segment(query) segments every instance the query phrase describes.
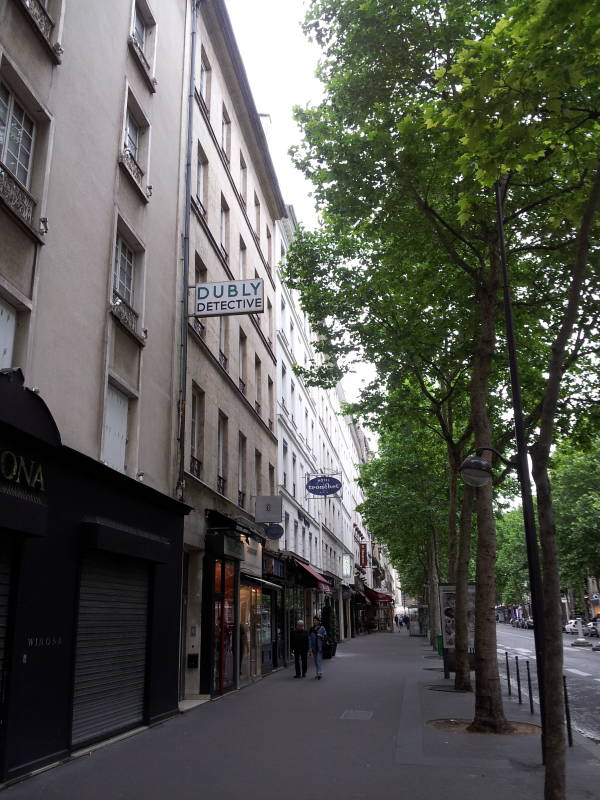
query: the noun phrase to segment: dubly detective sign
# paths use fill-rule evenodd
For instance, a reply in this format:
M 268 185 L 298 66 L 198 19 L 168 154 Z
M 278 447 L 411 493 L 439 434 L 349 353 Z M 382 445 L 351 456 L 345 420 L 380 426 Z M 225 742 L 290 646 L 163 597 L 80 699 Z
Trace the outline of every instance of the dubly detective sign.
M 254 313 L 262 313 L 264 309 L 264 281 L 260 279 L 245 280 L 196 284 L 195 289 L 194 316 L 206 317 Z

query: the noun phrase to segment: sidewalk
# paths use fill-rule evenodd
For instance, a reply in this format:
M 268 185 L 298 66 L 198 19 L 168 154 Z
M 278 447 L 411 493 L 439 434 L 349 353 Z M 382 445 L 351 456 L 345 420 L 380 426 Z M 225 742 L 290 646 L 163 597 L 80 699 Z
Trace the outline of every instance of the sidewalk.
M 271 800 L 374 800 L 387 797 L 402 800 L 524 800 L 543 799 L 543 772 L 540 762 L 539 736 L 491 736 L 437 731 L 424 723 L 436 718 L 471 718 L 474 697 L 427 689 L 428 685 L 451 685 L 442 678 L 441 663 L 423 638 L 410 638 L 403 632 L 364 636 L 339 645 L 335 659 L 324 662 L 324 680 L 314 681 L 311 663 L 306 680 L 292 680 L 293 669 L 281 670 L 250 687 L 201 706 L 153 728 L 104 747 L 6 789 L 2 795 L 8 800 Z M 569 800 L 586 800 L 600 796 L 600 748 L 577 737 L 574 748 L 569 751 Z M 531 717 L 527 706 L 519 706 L 506 698 L 507 718 L 523 722 L 540 721 Z

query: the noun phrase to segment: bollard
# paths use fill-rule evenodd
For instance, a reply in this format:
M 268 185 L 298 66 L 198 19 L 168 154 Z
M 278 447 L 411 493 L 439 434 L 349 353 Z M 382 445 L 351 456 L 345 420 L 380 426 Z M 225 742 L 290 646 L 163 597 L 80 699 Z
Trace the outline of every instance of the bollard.
M 569 747 L 573 747 L 573 742 L 570 711 L 569 703 L 566 680 L 566 676 L 563 674 L 563 687 L 564 691 L 565 711 L 567 730 L 567 734 Z
M 512 695 L 511 686 L 510 670 L 509 661 L 509 657 L 508 652 L 505 652 L 506 663 L 507 677 L 508 691 L 508 695 L 511 696 Z
M 522 704 L 521 681 L 520 683 L 519 657 L 515 655 L 516 669 L 517 688 L 518 694 L 518 700 L 519 704 Z
M 528 685 L 529 696 L 530 712 L 532 714 L 534 714 L 534 708 L 532 688 L 530 668 L 530 663 L 528 659 L 526 662 Z

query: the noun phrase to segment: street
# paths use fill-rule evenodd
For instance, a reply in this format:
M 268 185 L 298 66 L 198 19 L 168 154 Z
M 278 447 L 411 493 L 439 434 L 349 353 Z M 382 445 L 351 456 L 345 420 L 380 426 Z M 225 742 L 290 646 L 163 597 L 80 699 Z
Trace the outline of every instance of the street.
M 587 737 L 600 742 L 600 652 L 593 652 L 591 648 L 577 648 L 570 645 L 578 637 L 563 633 L 564 673 L 566 677 L 573 727 Z M 515 628 L 507 624 L 498 624 L 497 631 L 498 655 L 501 675 L 506 676 L 506 663 L 504 653 L 508 651 L 513 694 L 516 694 L 515 655 L 520 659 L 521 683 L 524 693 L 524 703 L 528 702 L 526 698 L 527 682 L 525 661 L 529 659 L 533 686 L 534 702 L 538 702 L 534 639 L 533 631 Z M 597 638 L 589 640 L 594 644 L 599 642 Z
M 315 682 L 312 662 L 306 680 L 293 680 L 293 669 L 283 669 L 251 686 L 98 749 L 86 749 L 76 758 L 6 789 L 6 800 L 195 800 L 199 797 L 224 800 L 280 800 L 320 800 L 343 797 L 347 800 L 371 800 L 380 796 L 424 800 L 442 796 L 448 800 L 478 800 L 484 793 L 487 800 L 528 800 L 542 796 L 543 773 L 538 735 L 482 736 L 432 727 L 430 721 L 472 719 L 474 695 L 443 691 L 451 682 L 443 680 L 441 662 L 425 639 L 401 633 L 362 636 L 340 644 L 335 658 L 324 663 L 324 680 Z M 580 742 L 568 754 L 569 800 L 591 800 L 593 782 L 600 763 L 596 746 Z M 507 709 L 510 720 L 539 724 L 539 717 L 530 718 L 527 708 L 509 702 Z

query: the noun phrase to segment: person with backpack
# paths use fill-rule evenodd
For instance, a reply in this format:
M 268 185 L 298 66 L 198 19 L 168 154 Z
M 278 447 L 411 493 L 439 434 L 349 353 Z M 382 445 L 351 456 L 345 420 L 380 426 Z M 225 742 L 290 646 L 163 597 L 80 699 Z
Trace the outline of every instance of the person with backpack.
M 316 672 L 315 679 L 321 680 L 322 676 L 323 645 L 327 639 L 327 633 L 319 617 L 315 616 L 313 620 L 313 625 L 309 633 L 309 642 L 311 653 L 312 651 Z

